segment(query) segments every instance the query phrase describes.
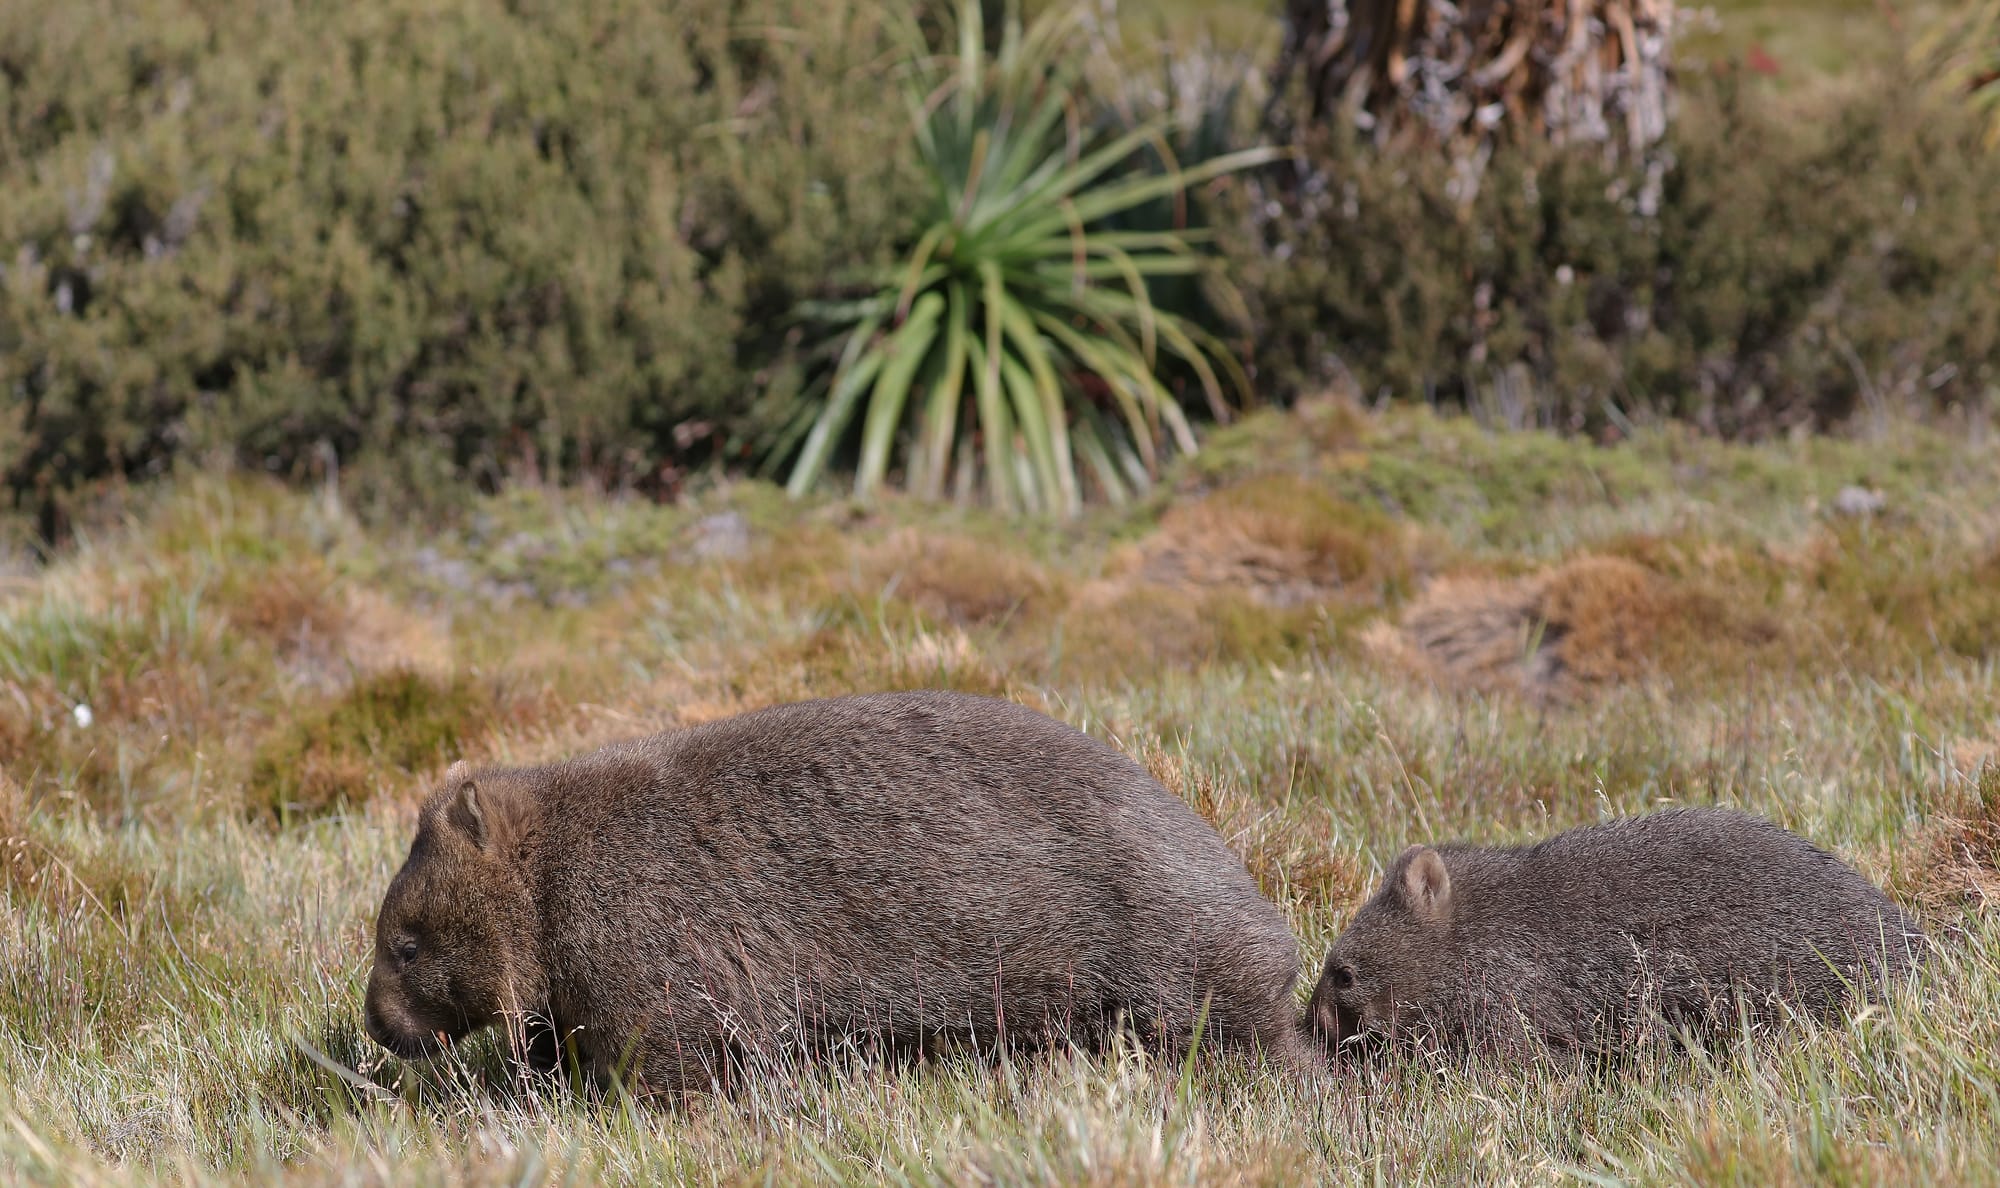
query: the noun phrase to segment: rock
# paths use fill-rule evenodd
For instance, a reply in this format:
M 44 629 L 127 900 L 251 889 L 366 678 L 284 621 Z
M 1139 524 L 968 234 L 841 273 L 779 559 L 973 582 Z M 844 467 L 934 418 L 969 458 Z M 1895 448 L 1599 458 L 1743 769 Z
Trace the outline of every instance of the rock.
M 1834 498 L 1832 508 L 1839 514 L 1852 517 L 1869 517 L 1880 513 L 1886 506 L 1886 497 L 1880 492 L 1863 486 L 1849 485 L 1841 489 Z
M 694 557 L 702 559 L 730 559 L 742 556 L 748 551 L 750 540 L 749 527 L 744 517 L 737 511 L 727 511 L 703 517 L 695 526 L 690 551 Z

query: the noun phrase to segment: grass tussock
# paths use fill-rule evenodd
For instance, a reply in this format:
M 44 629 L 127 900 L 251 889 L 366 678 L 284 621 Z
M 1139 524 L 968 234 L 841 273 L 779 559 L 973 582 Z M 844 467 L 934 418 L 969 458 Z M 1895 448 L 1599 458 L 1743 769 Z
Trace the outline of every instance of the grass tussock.
M 1267 662 L 1300 652 L 1316 637 L 1320 618 L 1313 607 L 1271 608 L 1238 589 L 1190 589 L 1118 577 L 1091 581 L 1081 588 L 1049 641 L 1052 674 L 1071 680 L 1145 681 L 1171 669 L 1197 669 L 1227 662 Z
M 247 796 L 252 808 L 283 822 L 322 814 L 369 798 L 467 754 L 490 732 L 524 729 L 560 711 L 548 689 L 516 690 L 496 681 L 468 674 L 442 678 L 399 667 L 359 682 L 326 705 L 276 727 L 250 764 Z
M 1932 918 L 1955 924 L 1966 913 L 1984 913 L 2000 898 L 2000 764 L 1989 758 L 1974 770 L 1967 787 L 1945 810 L 1936 814 L 1912 844 L 1914 855 L 1903 881 Z
M 1137 548 L 1136 568 L 1141 579 L 1161 586 L 1239 589 L 1259 604 L 1283 607 L 1340 599 L 1374 604 L 1394 595 L 1409 579 L 1411 528 L 1379 512 L 1346 501 L 1297 475 L 1274 475 L 1247 480 L 1169 508 L 1155 533 Z
M 25 879 L 32 874 L 30 844 L 24 833 L 27 810 L 26 797 L 19 785 L 0 766 L 0 883 L 10 886 L 16 881 Z
M 333 689 L 359 675 L 401 669 L 441 674 L 449 668 L 449 646 L 438 626 L 367 586 L 343 580 L 317 559 L 277 566 L 238 592 L 229 613 L 231 625 L 261 640 L 302 682 Z
M 1065 591 L 1061 577 L 1020 550 L 1005 543 L 952 534 L 907 529 L 897 533 L 863 559 L 872 584 L 936 623 L 961 629 L 1005 626 L 1014 621 L 1039 622 L 1063 602 Z
M 979 514 L 901 504 L 789 506 L 756 484 L 704 491 L 673 508 L 580 493 L 510 491 L 420 534 L 362 529 L 325 500 L 246 480 L 180 479 L 0 598 L 0 1181 L 473 1183 L 546 1179 L 728 1183 L 1822 1182 L 1834 1178 L 2000 1184 L 2000 933 L 1986 908 L 2000 880 L 2000 671 L 1980 630 L 2000 528 L 2000 459 L 1976 442 L 1900 428 L 1875 440 L 1724 445 L 1665 429 L 1612 448 L 1409 412 L 1362 415 L 1334 403 L 1247 418 L 1176 472 L 1153 503 L 1002 539 Z M 1390 1062 L 1308 1094 L 1228 1066 L 1165 1069 L 1131 1055 L 879 1067 L 860 1062 L 757 1079 L 740 1097 L 654 1112 L 513 1081 L 489 1042 L 429 1071 L 384 1060 L 359 1027 L 373 911 L 410 841 L 410 806 L 449 760 L 537 763 L 615 739 L 800 697 L 923 685 L 1021 699 L 1120 746 L 1217 826 L 1300 937 L 1302 976 L 1400 849 L 1418 840 L 1508 843 L 1669 803 L 1724 803 L 1766 814 L 1859 865 L 1933 922 L 1939 961 L 1886 1010 L 1835 1025 L 1788 1027 L 1705 1062 L 1648 1057 L 1617 1073 Z M 1883 494 L 1866 517 L 1837 511 L 1836 494 L 1857 483 Z M 1475 679 L 1409 679 L 1451 654 Z
M 1485 692 L 1510 691 L 1541 701 L 1575 699 L 1592 691 L 1757 649 L 1777 638 L 1778 625 L 1765 617 L 1741 614 L 1723 596 L 1660 576 L 1622 557 L 1586 554 L 1530 576 L 1508 579 L 1457 577 L 1436 580 L 1402 612 L 1400 623 L 1376 622 L 1363 639 L 1379 660 L 1444 686 Z
M 1011 688 L 1005 676 L 963 631 L 953 628 L 933 630 L 917 625 L 904 632 L 874 633 L 852 623 L 822 626 L 795 640 L 775 644 L 754 655 L 730 678 L 729 689 L 738 712 L 783 702 L 838 695 L 853 690 L 889 691 L 925 688 L 942 688 L 989 696 L 1007 696 Z
M 1297 911 L 1318 911 L 1352 905 L 1361 891 L 1362 871 L 1351 855 L 1325 846 L 1325 822 L 1302 821 L 1284 809 L 1273 809 L 1265 800 L 1189 760 L 1184 751 L 1172 750 L 1156 742 L 1147 744 L 1138 756 L 1153 777 L 1188 803 L 1240 853 L 1264 895 Z

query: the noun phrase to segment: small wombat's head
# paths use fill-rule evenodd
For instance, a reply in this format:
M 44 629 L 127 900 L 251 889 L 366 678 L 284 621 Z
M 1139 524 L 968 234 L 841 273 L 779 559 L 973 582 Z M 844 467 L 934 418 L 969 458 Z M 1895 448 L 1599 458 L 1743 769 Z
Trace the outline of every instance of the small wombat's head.
M 375 958 L 366 996 L 366 1025 L 369 1035 L 395 1055 L 407 1058 L 430 1055 L 447 1043 L 529 1004 L 517 1001 L 531 991 L 524 975 L 533 967 L 532 906 L 521 876 L 508 859 L 514 824 L 461 766 L 454 766 L 443 787 L 421 809 L 418 831 L 407 860 L 390 885 L 377 918 Z
M 1443 858 L 1436 850 L 1420 846 L 1405 851 L 1388 869 L 1380 889 L 1360 909 L 1330 949 L 1310 1002 L 1308 1020 L 1312 1030 L 1333 1048 L 1371 1037 L 1396 1035 L 1400 1011 L 1423 998 L 1443 954 L 1452 911 L 1450 877 Z

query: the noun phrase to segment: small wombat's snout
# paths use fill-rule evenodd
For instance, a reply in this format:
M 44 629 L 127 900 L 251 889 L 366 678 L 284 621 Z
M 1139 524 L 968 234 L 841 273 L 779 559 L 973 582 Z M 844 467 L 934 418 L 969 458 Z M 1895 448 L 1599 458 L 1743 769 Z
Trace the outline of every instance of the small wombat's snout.
M 1347 1007 L 1330 987 L 1323 984 L 1317 988 L 1309 1003 L 1307 1020 L 1310 1031 L 1335 1057 L 1358 1054 L 1380 1037 L 1376 1027 L 1372 1027 L 1364 1012 Z
M 1344 1007 L 1330 995 L 1322 995 L 1312 1004 L 1311 1025 L 1313 1030 L 1329 1048 L 1337 1048 L 1358 1036 L 1362 1029 L 1358 1014 Z
M 364 1020 L 366 1031 L 372 1039 L 392 1054 L 402 1059 L 415 1059 L 427 1057 L 436 1051 L 437 1045 L 434 1038 L 412 1022 L 406 1013 L 386 1005 L 387 995 L 378 972 L 371 977 L 364 1010 Z

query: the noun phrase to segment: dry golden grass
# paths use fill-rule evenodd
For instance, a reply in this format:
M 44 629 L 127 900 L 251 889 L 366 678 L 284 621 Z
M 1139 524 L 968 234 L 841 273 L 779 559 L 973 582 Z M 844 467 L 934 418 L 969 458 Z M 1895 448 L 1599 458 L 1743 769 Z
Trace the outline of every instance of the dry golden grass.
M 727 681 L 734 713 L 785 702 L 836 695 L 856 689 L 889 690 L 943 688 L 994 696 L 1008 693 L 1006 677 L 955 627 L 936 632 L 922 627 L 911 628 L 907 634 L 873 635 L 853 625 L 823 627 L 799 639 L 781 642 L 747 656 Z
M 558 492 L 510 492 L 478 506 L 478 524 L 364 530 L 317 501 L 251 481 L 187 478 L 0 604 L 0 1181 L 1059 1183 L 2000 1181 L 2000 932 L 1989 909 L 2000 827 L 1972 776 L 2000 750 L 2000 627 L 1989 623 L 1986 561 L 2000 544 L 2000 457 L 1934 434 L 1728 447 L 1664 430 L 1610 450 L 1537 434 L 1497 435 L 1417 412 L 1366 418 L 1326 405 L 1221 433 L 1158 504 L 1008 538 L 978 515 L 904 505 L 789 507 L 760 487 L 727 488 L 676 509 Z M 537 763 L 611 740 L 804 696 L 921 685 L 997 692 L 1053 713 L 1128 750 L 1216 825 L 1295 927 L 1304 974 L 1394 853 L 1415 840 L 1513 841 L 1666 802 L 1726 802 L 1770 815 L 1884 879 L 1945 938 L 1936 968 L 1885 1013 L 1766 1038 L 1713 1064 L 1647 1063 L 1607 1078 L 1568 1069 L 1392 1066 L 1308 1096 L 1231 1068 L 1170 1069 L 1119 1056 L 827 1069 L 677 1112 L 632 1111 L 515 1085 L 486 1044 L 429 1073 L 385 1063 L 358 1027 L 373 911 L 409 840 L 411 807 L 452 757 Z M 1890 509 L 1864 526 L 1825 513 L 1826 497 L 1865 470 L 1887 494 Z M 707 522 L 732 517 L 727 550 L 696 547 Z M 398 1087 L 393 1102 L 352 1086 L 362 1069 Z
M 1137 755 L 1154 778 L 1197 810 L 1243 857 L 1246 866 L 1265 895 L 1295 911 L 1320 911 L 1352 904 L 1360 894 L 1364 872 L 1351 856 L 1323 845 L 1327 832 L 1324 822 L 1304 823 L 1271 806 L 1265 798 L 1241 789 L 1207 769 L 1190 765 L 1184 753 L 1149 741 Z
M 29 877 L 31 857 L 28 840 L 24 835 L 27 804 L 25 794 L 5 770 L 4 766 L 0 766 L 0 884 L 12 885 L 15 881 Z

